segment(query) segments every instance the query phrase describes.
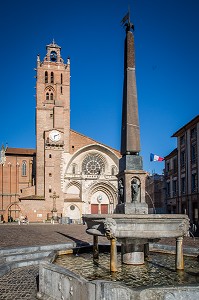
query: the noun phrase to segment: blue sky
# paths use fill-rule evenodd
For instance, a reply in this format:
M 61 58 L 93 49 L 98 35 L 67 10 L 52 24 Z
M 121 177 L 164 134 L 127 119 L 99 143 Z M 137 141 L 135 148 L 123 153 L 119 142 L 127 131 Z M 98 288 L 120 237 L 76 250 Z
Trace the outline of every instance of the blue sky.
M 150 163 L 149 158 L 150 152 L 164 157 L 176 147 L 176 140 L 170 136 L 178 129 L 197 115 L 199 111 L 198 72 L 199 68 L 199 0 L 193 0 L 86 0 L 82 1 L 60 0 L 54 1 L 50 0 L 18 1 L 11 0 L 2 2 L 0 11 L 1 45 L 0 51 L 1 57 L 1 94 L 0 143 L 8 143 L 8 147 L 35 148 L 35 77 L 36 57 L 38 53 L 44 58 L 46 51 L 46 45 L 52 42 L 53 38 L 58 45 L 62 47 L 62 57 L 66 60 L 69 55 L 71 59 L 71 128 L 94 139 L 117 149 L 120 149 L 120 133 L 122 98 L 123 72 L 123 47 L 125 32 L 120 23 L 130 4 L 131 19 L 135 26 L 136 73 L 140 124 L 141 132 L 141 144 L 145 170 L 161 173 L 165 163 L 156 162 Z

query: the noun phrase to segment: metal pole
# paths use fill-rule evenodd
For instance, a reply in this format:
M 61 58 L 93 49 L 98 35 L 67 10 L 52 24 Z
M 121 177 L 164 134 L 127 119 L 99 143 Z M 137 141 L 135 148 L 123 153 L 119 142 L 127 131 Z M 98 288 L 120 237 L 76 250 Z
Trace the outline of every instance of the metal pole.
M 177 238 L 176 239 L 176 270 L 184 270 L 184 265 L 183 250 L 183 237 L 179 237 Z
M 110 255 L 110 271 L 113 272 L 117 272 L 117 251 L 116 238 L 111 238 L 110 241 L 111 245 L 110 243 L 111 248 Z
M 93 238 L 93 259 L 99 259 L 99 255 L 98 242 L 98 236 L 94 235 Z

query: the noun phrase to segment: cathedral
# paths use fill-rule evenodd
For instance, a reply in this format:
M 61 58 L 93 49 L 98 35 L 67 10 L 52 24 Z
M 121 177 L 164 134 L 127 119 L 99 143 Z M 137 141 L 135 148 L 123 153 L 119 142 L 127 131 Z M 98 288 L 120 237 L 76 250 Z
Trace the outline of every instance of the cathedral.
M 117 179 L 119 159 L 121 156 L 119 151 L 92 139 L 70 128 L 70 59 L 64 62 L 61 53 L 61 47 L 54 42 L 46 46 L 46 55 L 43 60 L 37 55 L 36 80 L 36 149 L 29 149 L 2 147 L 0 158 L 0 221 L 21 221 L 26 215 L 30 222 L 43 222 L 55 220 L 66 220 L 66 222 L 81 223 L 83 214 L 91 214 L 112 213 L 117 203 L 118 193 L 118 184 Z

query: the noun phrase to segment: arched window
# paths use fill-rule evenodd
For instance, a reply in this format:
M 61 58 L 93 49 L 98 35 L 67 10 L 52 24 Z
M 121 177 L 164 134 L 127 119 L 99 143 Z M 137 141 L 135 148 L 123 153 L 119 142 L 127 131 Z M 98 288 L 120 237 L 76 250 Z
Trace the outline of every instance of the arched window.
M 51 72 L 51 83 L 54 83 L 54 74 L 55 73 Z
M 46 100 L 49 100 L 49 93 L 46 93 Z
M 76 172 L 76 164 L 73 164 L 72 167 L 72 174 L 75 174 Z
M 51 93 L 50 96 L 50 100 L 53 100 L 53 93 Z
M 48 83 L 48 73 L 49 72 L 45 71 L 45 83 Z
M 61 85 L 63 82 L 63 76 L 61 72 Z
M 61 95 L 63 91 L 63 90 L 61 85 L 60 89 Z
M 26 161 L 23 161 L 22 164 L 22 176 L 26 176 L 27 174 L 26 173 L 27 169 L 27 165 Z
M 116 167 L 114 166 L 112 166 L 111 171 L 111 175 L 113 175 L 111 176 L 116 175 Z

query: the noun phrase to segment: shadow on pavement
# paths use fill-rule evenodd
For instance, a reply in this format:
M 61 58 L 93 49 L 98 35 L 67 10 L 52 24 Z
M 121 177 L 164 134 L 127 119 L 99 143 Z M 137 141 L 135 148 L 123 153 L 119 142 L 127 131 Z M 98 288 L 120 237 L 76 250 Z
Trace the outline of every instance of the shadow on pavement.
M 60 232 L 56 231 L 56 233 L 57 233 L 72 240 L 73 241 L 78 245 L 76 246 L 82 246 L 91 245 L 89 243 L 79 239 L 77 239 L 72 236 L 65 234 L 64 234 Z

